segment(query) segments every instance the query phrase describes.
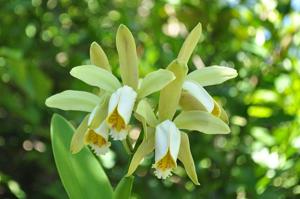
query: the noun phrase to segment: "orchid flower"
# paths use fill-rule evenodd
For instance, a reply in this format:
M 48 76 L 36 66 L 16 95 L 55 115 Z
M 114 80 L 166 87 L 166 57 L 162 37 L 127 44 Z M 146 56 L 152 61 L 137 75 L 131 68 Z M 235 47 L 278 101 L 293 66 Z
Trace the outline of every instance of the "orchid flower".
M 83 65 L 72 68 L 70 74 L 74 77 L 92 86 L 95 86 L 101 89 L 100 97 L 94 94 L 88 92 L 68 90 L 49 97 L 46 101 L 46 106 L 66 110 L 72 110 L 89 112 L 76 131 L 72 139 L 70 148 L 72 153 L 78 153 L 85 144 L 90 145 L 97 155 L 104 154 L 110 145 L 108 138 L 109 133 L 114 140 L 121 140 L 125 139 L 128 133 L 130 119 L 136 103 L 145 97 L 160 90 L 176 78 L 171 71 L 161 69 L 146 75 L 139 86 L 138 61 L 134 39 L 128 28 L 121 24 L 117 31 L 116 40 L 116 44 L 119 57 L 120 70 L 122 83 L 111 72 L 111 68 L 106 55 L 100 46 L 95 42 L 92 43 L 90 50 L 91 65 Z
M 130 164 L 127 175 L 131 175 L 136 169 L 143 157 L 155 150 L 155 164 L 152 166 L 157 170 L 153 173 L 159 178 L 167 178 L 176 167 L 178 158 L 183 164 L 189 177 L 195 184 L 199 184 L 194 163 L 190 149 L 189 140 L 187 134 L 179 130 L 197 131 L 208 134 L 226 134 L 231 131 L 227 124 L 227 116 L 225 112 L 214 100 L 203 87 L 204 86 L 221 83 L 229 79 L 236 77 L 237 74 L 235 70 L 226 67 L 218 66 L 205 67 L 204 69 L 199 69 L 187 75 L 188 71 L 187 63 L 201 35 L 201 26 L 199 23 L 189 34 L 182 47 L 177 58 L 167 67 L 177 78 L 160 91 L 160 95 L 158 107 L 158 119 L 150 104 L 145 100 L 139 102 L 136 111 L 136 118 L 142 122 L 146 136 L 134 155 Z M 175 113 L 180 104 L 183 111 L 174 118 Z

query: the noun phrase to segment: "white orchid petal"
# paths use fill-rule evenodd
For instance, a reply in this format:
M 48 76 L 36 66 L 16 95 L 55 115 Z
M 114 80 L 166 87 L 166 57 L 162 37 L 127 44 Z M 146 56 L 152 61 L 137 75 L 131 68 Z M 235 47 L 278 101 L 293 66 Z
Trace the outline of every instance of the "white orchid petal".
M 96 133 L 102 136 L 103 138 L 108 139 L 109 131 L 109 126 L 105 123 L 107 122 L 103 121 L 98 128 L 94 129 L 95 133 Z
M 179 150 L 180 144 L 180 133 L 179 131 L 173 122 L 166 120 L 158 125 L 156 128 L 155 141 L 155 160 L 156 162 L 163 158 L 169 150 L 171 155 L 175 162 L 177 158 Z
M 212 112 L 212 111 L 214 107 L 214 101 L 212 97 L 209 94 L 201 85 L 196 82 L 192 81 L 185 81 L 183 85 L 183 89 L 185 90 L 194 97 L 205 107 L 208 112 Z
M 122 86 L 124 87 L 120 88 L 121 92 L 118 105 L 118 112 L 125 121 L 126 126 L 128 124 L 131 117 L 137 94 L 131 87 L 127 86 Z
M 126 137 L 128 133 L 128 131 L 126 130 L 116 131 L 116 129 L 112 128 L 111 127 L 110 133 L 111 137 L 115 140 L 124 140 Z

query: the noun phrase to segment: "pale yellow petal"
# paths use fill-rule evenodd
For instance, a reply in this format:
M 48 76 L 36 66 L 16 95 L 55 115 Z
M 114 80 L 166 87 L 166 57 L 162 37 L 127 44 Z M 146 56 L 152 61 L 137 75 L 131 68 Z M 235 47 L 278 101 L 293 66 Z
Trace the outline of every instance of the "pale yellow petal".
M 137 90 L 139 77 L 138 74 L 138 59 L 136 49 L 136 45 L 132 34 L 128 28 L 124 25 L 120 25 L 117 32 L 116 41 L 116 45 L 119 57 L 120 70 L 121 76 L 123 83 L 124 84 L 129 86 L 136 90 Z
M 196 171 L 195 165 L 190 148 L 189 138 L 188 137 L 186 133 L 182 132 L 181 133 L 181 140 L 179 154 L 178 153 L 178 158 L 183 164 L 188 176 L 192 180 L 194 184 L 199 185 L 198 179 Z
M 108 96 L 103 96 L 101 100 L 97 106 L 95 108 L 91 114 L 90 118 L 89 119 L 89 124 L 88 124 L 90 128 L 94 129 L 98 127 L 105 119 L 107 115 L 108 107 Z
M 88 128 L 88 121 L 89 115 L 87 115 L 83 120 L 81 123 L 75 131 L 72 138 L 70 146 L 70 150 L 72 154 L 78 153 L 83 147 L 84 145 L 84 137 L 86 132 Z
M 192 80 L 198 82 L 200 85 L 205 86 L 215 85 L 220 84 L 230 79 L 235 78 L 238 74 L 236 70 L 232 68 L 228 67 L 220 66 L 207 66 L 209 67 L 204 67 L 196 70 L 187 75 L 187 80 Z
M 176 79 L 174 80 L 162 89 L 160 93 L 159 104 L 159 120 L 162 121 L 169 119 L 172 120 L 173 117 L 179 104 L 179 101 L 182 89 L 183 82 L 184 82 L 188 69 L 187 65 L 181 64 L 176 60 L 175 60 L 166 68 L 169 70 L 175 75 Z
M 208 134 L 226 134 L 230 133 L 230 129 L 228 125 L 219 118 L 214 116 L 211 114 L 207 112 L 201 111 L 186 111 L 188 112 L 183 112 L 178 115 L 174 121 L 176 125 L 179 129 L 184 129 L 193 131 L 197 131 Z
M 90 60 L 92 64 L 107 70 L 110 71 L 111 71 L 111 68 L 107 57 L 105 53 L 101 47 L 97 42 L 93 42 L 90 47 Z
M 138 91 L 138 97 L 141 98 L 145 97 L 149 95 L 162 89 L 163 88 L 175 79 L 175 77 L 173 73 L 171 71 L 167 70 L 160 69 L 158 70 L 150 73 L 142 80 L 141 85 Z
M 155 127 L 158 123 L 158 121 L 153 110 L 151 106 L 146 99 L 144 99 L 140 101 L 135 111 L 136 115 L 137 114 L 145 120 L 147 124 L 151 126 L 151 127 Z
M 199 22 L 189 34 L 183 44 L 178 55 L 178 60 L 180 63 L 187 64 L 201 36 L 202 31 L 202 27 L 200 23 Z
M 133 156 L 127 173 L 126 176 L 128 176 L 132 175 L 144 157 L 153 152 L 155 144 L 154 128 L 149 128 L 148 130 L 148 134 L 146 139 L 144 139 L 136 151 Z

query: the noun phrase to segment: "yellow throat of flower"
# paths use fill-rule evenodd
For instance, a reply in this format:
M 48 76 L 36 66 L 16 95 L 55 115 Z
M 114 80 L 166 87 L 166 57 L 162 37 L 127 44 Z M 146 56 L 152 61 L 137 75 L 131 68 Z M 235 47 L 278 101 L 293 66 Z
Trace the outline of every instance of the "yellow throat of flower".
M 219 106 L 215 101 L 214 103 L 214 107 L 212 111 L 212 114 L 217 117 L 219 117 L 221 115 L 221 111 Z
M 105 138 L 98 134 L 92 129 L 89 129 L 85 136 L 85 143 L 88 144 L 92 144 L 97 146 L 100 147 L 101 147 L 108 143 L 107 142 Z
M 117 132 L 119 132 L 127 127 L 126 126 L 124 119 L 120 116 L 119 112 L 118 114 L 117 106 L 107 119 L 107 121 L 108 125 L 112 128 L 115 128 Z
M 161 170 L 164 171 L 168 169 L 171 169 L 176 167 L 176 164 L 171 155 L 169 149 L 166 154 L 162 159 L 157 162 L 155 166 L 156 168 Z

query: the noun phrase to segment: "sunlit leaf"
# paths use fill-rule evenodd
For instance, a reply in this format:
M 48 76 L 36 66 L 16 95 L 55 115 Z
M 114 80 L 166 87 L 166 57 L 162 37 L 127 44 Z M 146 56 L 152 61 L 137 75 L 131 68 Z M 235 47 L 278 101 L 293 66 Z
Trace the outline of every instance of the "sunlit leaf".
M 75 130 L 74 129 L 69 122 L 68 122 L 62 117 L 56 114 L 52 117 L 51 126 L 51 139 L 55 162 L 62 182 L 66 191 L 70 199 L 79 199 L 86 198 L 90 199 L 95 198 L 112 198 L 112 188 L 106 175 L 100 164 L 96 159 L 92 153 L 87 148 L 83 148 L 79 154 L 72 155 L 69 150 L 69 144 L 73 134 Z
M 131 192 L 134 180 L 134 176 L 131 176 L 127 177 L 123 177 L 119 183 L 118 184 L 115 190 L 113 195 L 113 199 L 129 199 L 131 195 Z

